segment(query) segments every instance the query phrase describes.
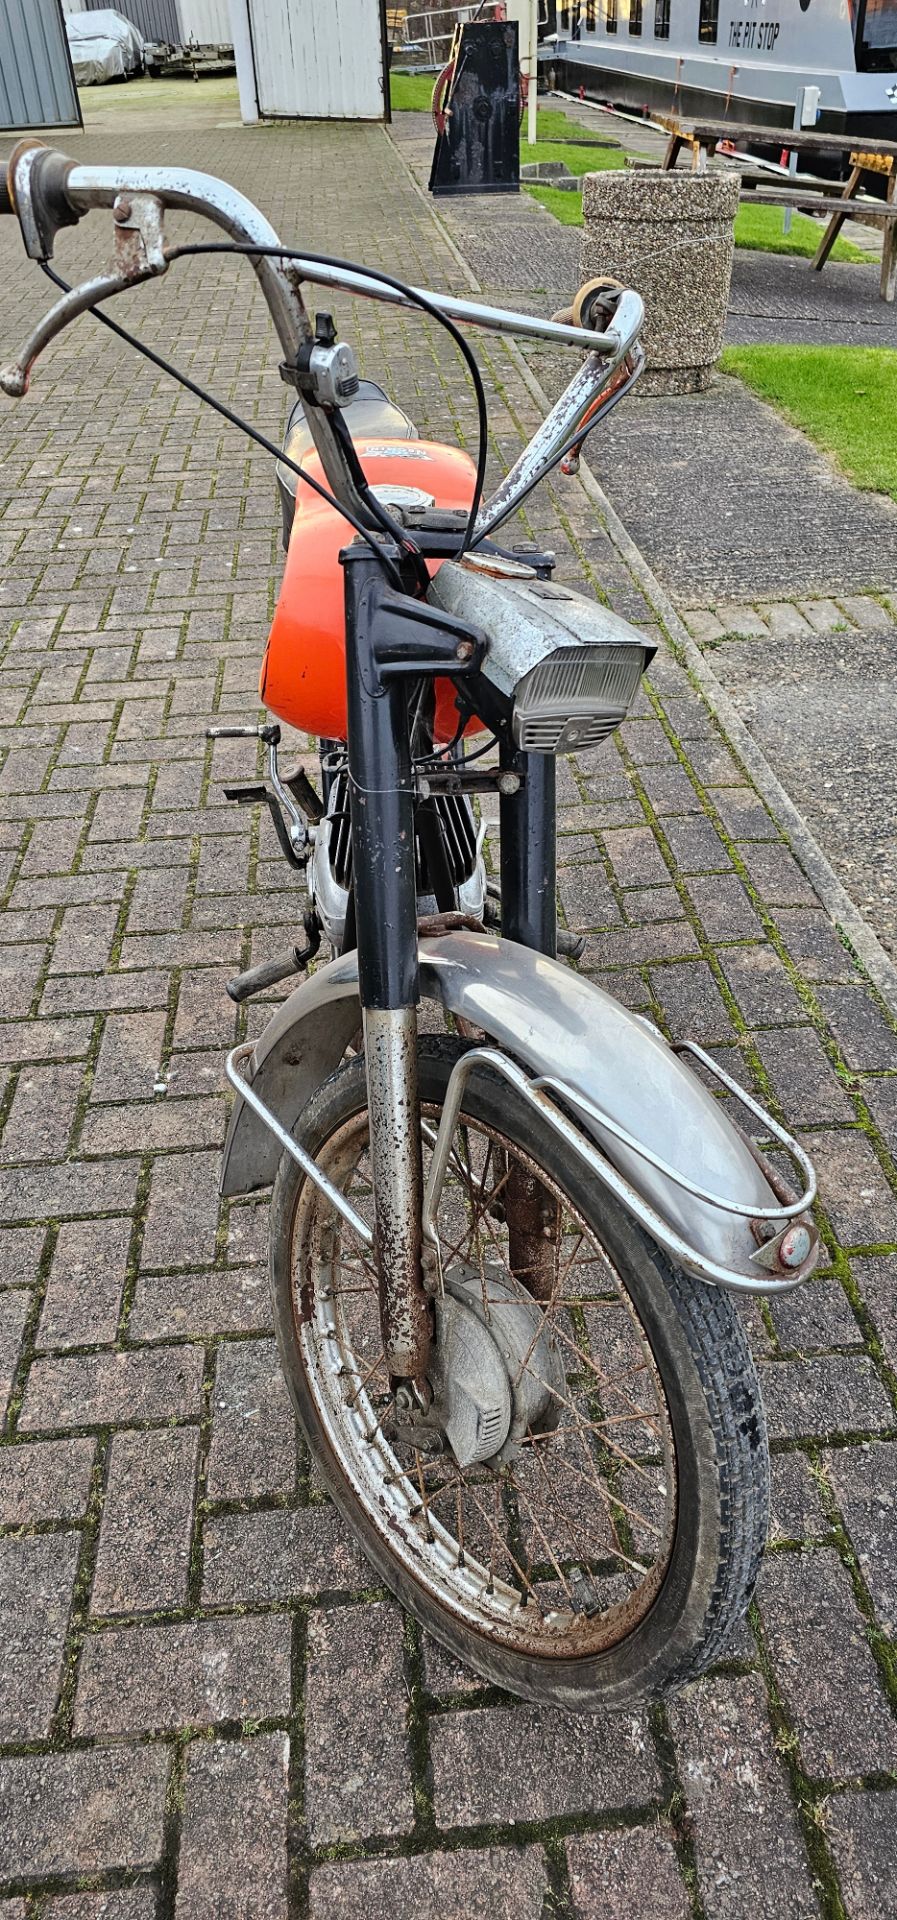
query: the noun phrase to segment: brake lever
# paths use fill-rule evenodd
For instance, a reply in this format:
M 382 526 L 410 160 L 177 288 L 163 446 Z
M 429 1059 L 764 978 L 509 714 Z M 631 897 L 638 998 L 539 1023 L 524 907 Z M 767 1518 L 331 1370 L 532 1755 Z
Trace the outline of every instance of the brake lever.
M 587 439 L 618 402 L 626 396 L 643 372 L 646 360 L 644 351 L 638 343 L 630 352 L 611 382 L 597 398 L 592 413 L 586 416 L 582 430 L 568 448 L 558 463 L 560 473 L 569 477 L 578 473 L 583 448 Z
M 7 364 L 0 369 L 0 390 L 10 398 L 21 398 L 28 390 L 32 369 L 40 354 L 72 321 L 104 300 L 165 272 L 169 264 L 163 245 L 162 225 L 164 211 L 162 201 L 152 194 L 136 193 L 129 196 L 119 195 L 112 208 L 115 223 L 114 264 L 116 270 L 96 277 L 67 292 L 48 312 L 33 330 L 16 361 Z

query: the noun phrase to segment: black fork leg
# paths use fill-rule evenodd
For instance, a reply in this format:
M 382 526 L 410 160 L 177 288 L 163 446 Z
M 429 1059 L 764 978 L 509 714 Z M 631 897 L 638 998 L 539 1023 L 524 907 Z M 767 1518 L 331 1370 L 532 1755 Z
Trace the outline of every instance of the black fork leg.
M 382 579 L 381 565 L 368 546 L 359 544 L 344 552 L 349 777 L 360 995 L 363 1014 L 381 1318 L 387 1364 L 393 1380 L 425 1381 L 431 1326 L 421 1267 L 422 1165 L 417 1067 L 419 980 L 417 945 L 414 798 L 406 692 L 401 679 L 382 680 L 375 657 L 371 601 Z
M 517 792 L 500 796 L 500 863 L 503 936 L 555 958 L 557 945 L 556 764 L 553 756 L 515 753 L 505 746 L 500 755 L 504 770 L 522 772 L 525 778 Z M 509 1262 L 514 1275 L 538 1300 L 549 1301 L 556 1284 L 560 1223 L 558 1204 L 545 1186 L 517 1163 L 509 1169 L 506 1187 Z
M 520 754 L 503 742 L 500 752 L 502 770 L 522 773 L 524 777 L 518 791 L 500 797 L 500 869 L 502 904 L 502 931 L 506 938 L 555 957 L 557 945 L 556 764 L 552 755 Z

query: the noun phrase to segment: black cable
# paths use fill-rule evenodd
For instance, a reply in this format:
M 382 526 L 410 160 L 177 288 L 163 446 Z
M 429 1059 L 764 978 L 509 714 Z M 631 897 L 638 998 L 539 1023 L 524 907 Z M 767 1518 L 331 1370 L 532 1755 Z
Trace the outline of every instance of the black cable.
M 440 770 L 447 759 L 463 741 L 472 715 L 466 714 L 453 739 L 440 749 L 434 749 L 433 753 L 413 759 L 414 770 L 425 774 L 429 770 Z M 483 745 L 471 752 L 464 752 L 462 765 L 466 766 L 481 758 L 500 743 L 497 735 L 493 733 Z
M 421 598 L 425 598 L 430 579 L 419 545 L 405 527 L 390 514 L 369 483 L 357 454 L 350 430 L 343 414 L 339 409 L 334 409 L 331 420 L 334 433 L 340 444 L 346 466 L 358 494 L 376 522 L 414 563 L 417 577 L 417 590 Z
M 271 454 L 338 512 L 368 544 L 385 569 L 398 591 L 404 593 L 405 587 L 399 570 L 360 520 L 325 487 L 274 443 L 230 408 L 100 310 L 99 305 L 85 310 L 157 367 Z M 49 280 L 66 294 L 73 290 L 49 265 L 45 259 L 37 262 Z
M 469 753 L 465 751 L 462 764 L 466 767 L 482 757 L 500 744 L 497 734 L 492 734 L 490 738 L 480 747 Z
M 317 254 L 286 246 L 230 242 L 207 242 L 186 244 L 169 249 L 168 260 L 196 255 L 219 253 L 241 254 L 251 258 L 268 257 L 307 261 L 311 264 L 338 271 L 358 273 L 397 292 L 439 324 L 449 333 L 466 364 L 476 396 L 478 423 L 478 445 L 475 486 L 464 537 L 459 552 L 465 551 L 473 539 L 476 522 L 482 501 L 488 452 L 488 412 L 482 378 L 475 355 L 458 327 L 425 296 L 398 279 L 379 270 L 363 267 L 339 257 Z M 353 297 L 351 288 L 339 289 Z

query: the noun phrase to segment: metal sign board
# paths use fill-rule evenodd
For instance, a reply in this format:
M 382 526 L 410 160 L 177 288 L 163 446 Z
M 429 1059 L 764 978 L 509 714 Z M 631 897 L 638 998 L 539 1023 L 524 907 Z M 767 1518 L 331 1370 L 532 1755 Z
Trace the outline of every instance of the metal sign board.
M 430 190 L 436 195 L 508 192 L 519 192 L 519 141 L 521 98 L 518 31 L 517 21 L 478 21 L 462 25 L 447 98 L 444 125 L 438 134 L 429 181 Z
M 83 126 L 60 0 L 0 0 L 0 131 L 9 132 Z

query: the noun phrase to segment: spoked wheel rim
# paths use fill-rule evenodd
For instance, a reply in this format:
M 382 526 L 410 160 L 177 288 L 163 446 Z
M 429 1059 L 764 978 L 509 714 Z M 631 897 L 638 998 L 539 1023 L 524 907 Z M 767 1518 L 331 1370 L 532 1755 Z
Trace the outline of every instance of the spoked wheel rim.
M 569 1197 L 514 1141 L 477 1117 L 461 1115 L 437 1221 L 445 1273 L 459 1264 L 481 1274 L 485 1297 L 502 1265 L 510 1272 L 504 1198 L 517 1177 L 536 1179 L 555 1213 L 553 1267 L 543 1321 L 564 1364 L 552 1378 L 552 1416 L 539 1433 L 527 1432 L 513 1458 L 462 1469 L 448 1452 L 432 1459 L 421 1449 L 396 1442 L 388 1429 L 392 1402 L 379 1329 L 375 1271 L 370 1255 L 306 1181 L 292 1223 L 291 1306 L 307 1388 L 335 1466 L 392 1555 L 439 1606 L 488 1643 L 530 1659 L 591 1659 L 628 1638 L 648 1615 L 663 1585 L 677 1535 L 677 1488 L 672 1422 L 659 1371 L 633 1302 L 599 1237 Z M 319 1165 L 370 1222 L 373 1218 L 367 1145 L 367 1113 L 363 1110 L 339 1126 L 316 1155 Z M 423 1107 L 425 1168 L 439 1110 Z

